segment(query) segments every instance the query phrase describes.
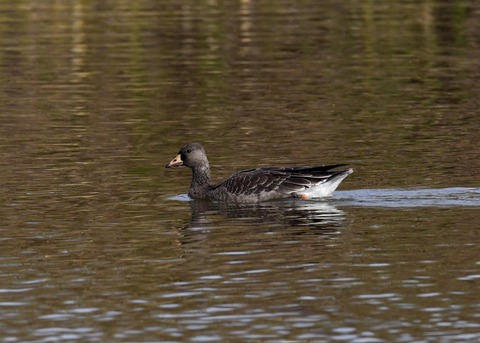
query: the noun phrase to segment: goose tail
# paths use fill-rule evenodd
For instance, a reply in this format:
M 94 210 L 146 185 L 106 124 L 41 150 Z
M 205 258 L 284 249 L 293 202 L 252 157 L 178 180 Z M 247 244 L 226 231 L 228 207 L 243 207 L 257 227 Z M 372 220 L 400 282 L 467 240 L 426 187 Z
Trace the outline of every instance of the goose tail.
M 303 192 L 302 197 L 305 198 L 318 198 L 327 197 L 331 195 L 345 178 L 349 175 L 353 173 L 353 168 L 348 169 L 339 171 L 332 174 L 333 175 L 323 182 L 318 184 Z

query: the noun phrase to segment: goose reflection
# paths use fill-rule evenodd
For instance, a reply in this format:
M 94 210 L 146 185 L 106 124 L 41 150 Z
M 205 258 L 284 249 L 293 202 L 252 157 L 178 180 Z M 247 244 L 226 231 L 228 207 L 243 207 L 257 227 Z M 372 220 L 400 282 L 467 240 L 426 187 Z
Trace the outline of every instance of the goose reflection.
M 194 200 L 189 202 L 192 213 L 189 229 L 196 230 L 207 229 L 215 225 L 215 218 L 221 216 L 228 219 L 229 223 L 233 225 L 243 224 L 253 226 L 258 225 L 268 229 L 275 227 L 293 227 L 306 226 L 317 229 L 325 230 L 335 230 L 346 225 L 346 217 L 345 212 L 339 209 L 330 201 L 307 201 L 303 200 L 293 201 L 280 201 L 252 204 L 236 204 L 218 203 L 205 200 Z

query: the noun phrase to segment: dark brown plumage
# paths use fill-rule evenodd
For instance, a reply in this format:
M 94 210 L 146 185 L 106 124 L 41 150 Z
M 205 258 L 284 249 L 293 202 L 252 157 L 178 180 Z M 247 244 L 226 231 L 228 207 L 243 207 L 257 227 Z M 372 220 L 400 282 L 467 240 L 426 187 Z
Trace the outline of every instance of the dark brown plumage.
M 192 181 L 188 195 L 195 199 L 207 199 L 223 201 L 246 202 L 254 202 L 286 198 L 301 198 L 322 197 L 329 196 L 346 176 L 353 172 L 353 169 L 333 170 L 338 167 L 345 166 L 345 164 L 340 164 L 324 166 L 304 167 L 266 167 L 240 171 L 234 174 L 225 180 L 215 185 L 210 185 L 210 169 L 207 157 L 203 146 L 198 143 L 188 143 L 181 148 L 176 158 L 166 165 L 167 168 L 185 166 L 192 168 Z

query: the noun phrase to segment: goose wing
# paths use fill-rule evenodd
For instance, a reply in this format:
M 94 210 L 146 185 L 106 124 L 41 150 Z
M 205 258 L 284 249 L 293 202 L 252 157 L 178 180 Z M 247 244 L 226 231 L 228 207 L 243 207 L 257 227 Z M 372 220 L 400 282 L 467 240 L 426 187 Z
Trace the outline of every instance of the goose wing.
M 328 181 L 331 178 L 344 172 L 345 170 L 332 171 L 332 169 L 345 165 L 343 164 L 337 164 L 335 165 L 308 167 L 270 167 L 253 169 L 241 171 L 231 176 L 222 182 L 214 186 L 214 189 L 224 187 L 228 193 L 238 195 L 249 195 L 273 192 L 287 194 L 301 192 L 312 187 Z

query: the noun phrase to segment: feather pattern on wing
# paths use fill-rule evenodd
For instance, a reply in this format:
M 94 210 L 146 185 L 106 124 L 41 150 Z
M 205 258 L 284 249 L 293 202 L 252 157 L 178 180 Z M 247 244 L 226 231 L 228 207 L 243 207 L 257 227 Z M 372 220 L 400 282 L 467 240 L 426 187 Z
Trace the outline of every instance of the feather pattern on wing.
M 338 164 L 336 165 L 309 167 L 269 167 L 246 170 L 237 172 L 222 182 L 212 187 L 214 189 L 224 187 L 229 193 L 239 195 L 245 195 L 260 194 L 264 192 L 291 193 L 296 193 L 301 192 L 325 182 L 336 175 L 345 171 L 330 171 L 337 167 L 344 166 L 344 164 Z

